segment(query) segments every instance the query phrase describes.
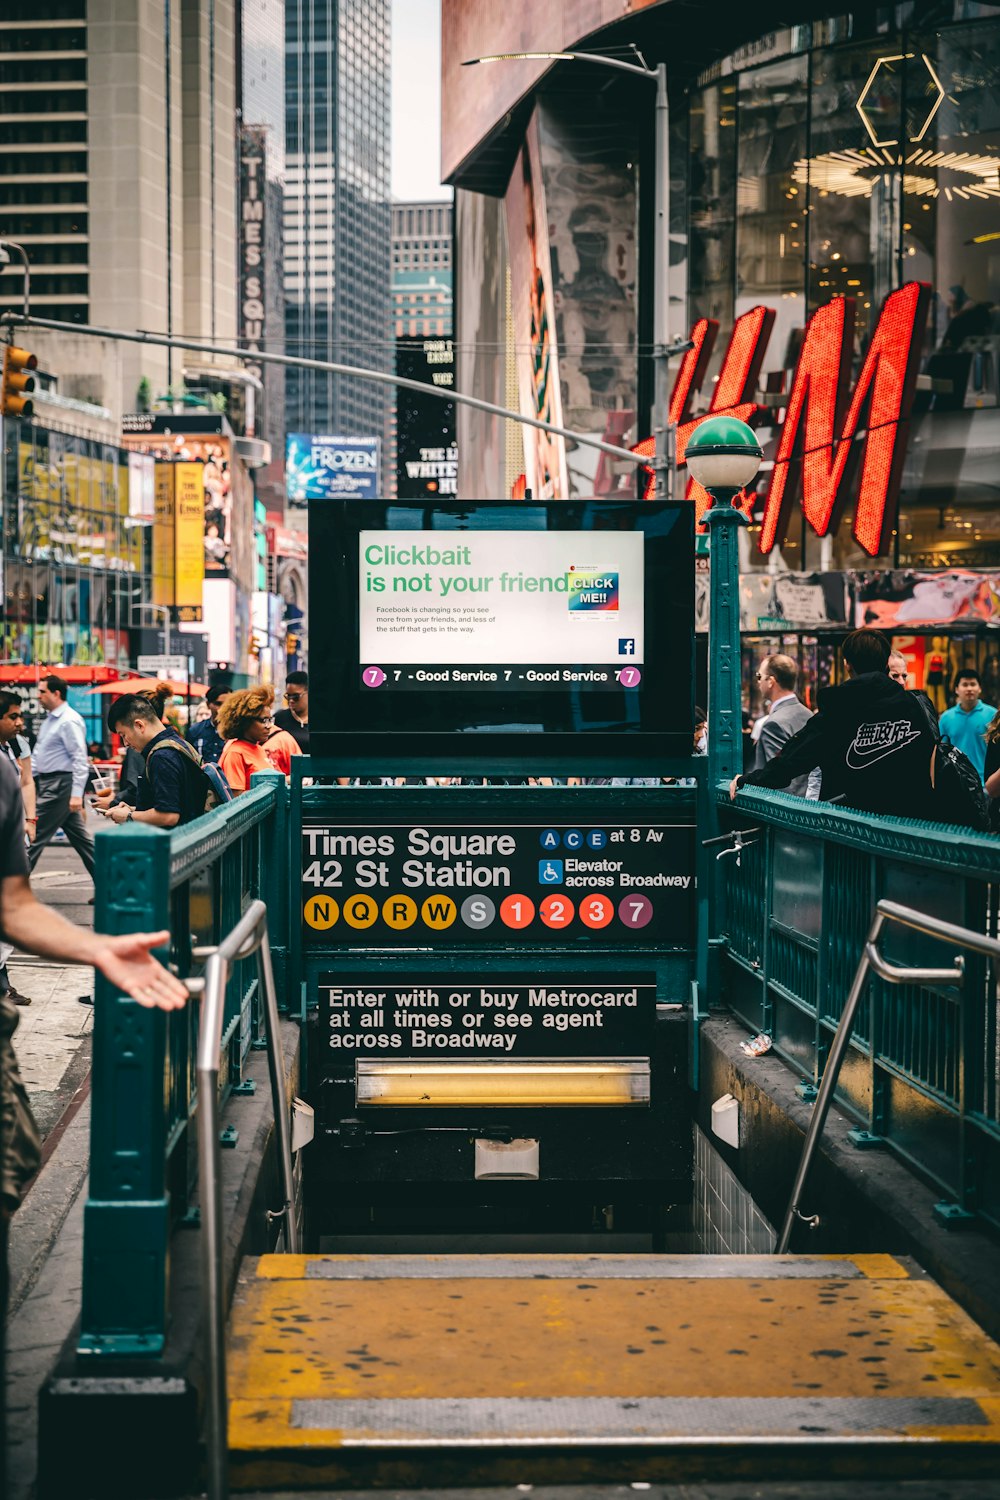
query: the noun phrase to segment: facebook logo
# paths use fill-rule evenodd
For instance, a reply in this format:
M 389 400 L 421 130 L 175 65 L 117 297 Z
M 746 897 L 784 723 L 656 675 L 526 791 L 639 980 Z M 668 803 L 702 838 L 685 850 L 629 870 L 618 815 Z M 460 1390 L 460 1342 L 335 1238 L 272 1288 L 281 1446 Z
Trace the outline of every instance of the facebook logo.
M 633 656 L 635 653 L 635 638 L 619 638 L 618 643 L 618 654 L 624 656 Z

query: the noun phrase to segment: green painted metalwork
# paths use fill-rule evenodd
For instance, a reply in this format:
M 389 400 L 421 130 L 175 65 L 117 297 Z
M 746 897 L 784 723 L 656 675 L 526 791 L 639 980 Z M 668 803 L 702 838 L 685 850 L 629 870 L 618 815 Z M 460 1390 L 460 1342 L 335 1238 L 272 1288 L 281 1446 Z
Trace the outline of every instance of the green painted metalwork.
M 692 1087 L 699 1087 L 697 1029 L 719 990 L 719 946 L 714 936 L 722 924 L 722 888 L 713 851 L 703 842 L 719 834 L 718 810 L 711 790 L 719 779 L 730 780 L 742 766 L 742 725 L 738 539 L 740 526 L 748 524 L 744 516 L 728 504 L 716 504 L 707 514 L 711 577 L 709 639 L 708 763 L 706 780 L 700 781 L 697 808 L 697 962 L 691 1078 Z
M 194 1065 L 198 1018 L 197 1004 L 169 1014 L 139 1006 L 98 975 L 95 996 L 90 1184 L 85 1210 L 82 1315 L 78 1347 L 83 1354 L 148 1357 L 163 1350 L 166 1333 L 170 1231 L 186 1212 L 190 1187 L 188 1130 L 195 1093 Z M 191 973 L 193 948 L 215 945 L 259 894 L 267 901 L 276 932 L 288 936 L 287 793 L 283 776 L 271 772 L 255 778 L 251 791 L 173 834 L 134 823 L 97 832 L 95 929 L 112 934 L 170 929 L 171 950 L 158 956 L 175 964 L 180 975 Z M 242 1065 L 256 1029 L 256 983 L 254 966 L 245 964 L 235 973 L 227 1000 L 226 1092 L 240 1083 Z M 276 971 L 283 976 L 285 949 L 275 959 Z
M 994 936 L 1000 924 L 1000 838 L 915 819 L 883 818 L 778 792 L 747 788 L 730 805 L 726 783 L 719 781 L 713 790 L 725 825 L 760 828 L 756 844 L 742 853 L 740 868 L 726 859 L 724 999 L 751 1030 L 768 1030 L 779 1054 L 808 1077 L 818 1080 L 856 967 L 875 903 L 884 896 Z M 1000 1109 L 995 1062 L 998 1038 L 994 981 L 984 960 L 968 954 L 962 998 L 952 989 L 912 985 L 891 986 L 873 975 L 859 1013 L 839 1084 L 838 1102 L 860 1125 L 852 1137 L 860 1147 L 882 1142 L 946 1195 L 956 1221 L 971 1212 L 1000 1227 Z M 887 957 L 903 966 L 951 961 L 940 942 L 900 930 L 887 940 Z
M 173 1057 L 173 1017 L 144 1008 L 117 992 L 99 972 L 95 987 L 90 1181 L 85 1213 L 81 1353 L 150 1354 L 162 1351 L 166 1322 L 166 1280 L 157 1270 L 165 1264 L 169 1231 L 169 1200 L 165 1171 L 168 1120 L 164 1108 L 164 1081 L 167 1057 Z M 115 831 L 98 831 L 95 840 L 96 928 L 113 935 L 163 929 L 168 926 L 170 885 L 169 836 L 133 823 Z
M 742 768 L 742 721 L 738 538 L 740 528 L 749 524 L 745 516 L 730 505 L 717 505 L 706 513 L 705 520 L 710 532 L 711 587 L 709 637 L 709 710 L 711 717 L 708 747 L 710 783 L 732 779 Z

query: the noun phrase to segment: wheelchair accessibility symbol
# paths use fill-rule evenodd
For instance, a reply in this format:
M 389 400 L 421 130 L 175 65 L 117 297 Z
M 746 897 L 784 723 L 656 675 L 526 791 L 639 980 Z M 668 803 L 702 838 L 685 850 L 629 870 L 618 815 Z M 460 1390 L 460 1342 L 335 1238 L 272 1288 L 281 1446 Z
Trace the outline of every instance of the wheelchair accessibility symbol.
M 545 885 L 562 884 L 564 866 L 562 860 L 539 860 L 538 875 L 539 882 Z

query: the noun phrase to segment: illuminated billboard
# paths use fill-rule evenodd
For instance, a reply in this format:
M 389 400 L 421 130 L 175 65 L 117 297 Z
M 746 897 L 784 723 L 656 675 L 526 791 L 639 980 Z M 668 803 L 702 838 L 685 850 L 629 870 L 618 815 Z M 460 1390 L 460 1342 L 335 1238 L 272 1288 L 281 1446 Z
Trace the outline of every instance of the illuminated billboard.
M 175 413 L 127 414 L 123 419 L 123 446 L 152 456 L 158 461 L 197 465 L 200 469 L 204 571 L 206 576 L 232 576 L 245 586 L 252 582 L 253 484 L 243 463 L 233 455 L 231 429 L 222 415 L 197 412 Z
M 289 504 L 301 506 L 314 499 L 356 499 L 371 500 L 379 497 L 379 438 L 375 436 L 326 436 L 292 433 L 287 436 L 286 457 L 286 491 Z
M 458 457 L 455 433 L 455 404 L 434 394 L 399 388 L 397 398 L 396 460 L 396 492 L 399 499 L 417 499 L 438 496 L 454 496 L 457 492 Z M 396 370 L 398 375 L 438 390 L 454 388 L 454 350 L 451 338 L 426 338 L 422 339 L 398 339 L 396 347 Z

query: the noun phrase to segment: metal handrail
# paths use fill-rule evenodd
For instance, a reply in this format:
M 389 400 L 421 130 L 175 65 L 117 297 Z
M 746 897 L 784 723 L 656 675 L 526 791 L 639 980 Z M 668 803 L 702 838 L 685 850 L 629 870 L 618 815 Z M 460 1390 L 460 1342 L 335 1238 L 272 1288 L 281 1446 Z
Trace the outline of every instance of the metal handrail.
M 816 1224 L 819 1217 L 800 1214 L 799 1206 L 805 1185 L 826 1120 L 870 968 L 891 984 L 918 983 L 963 986 L 966 968 L 961 954 L 957 954 L 952 969 L 902 968 L 889 963 L 878 950 L 878 941 L 885 923 L 894 923 L 990 957 L 1000 960 L 1000 941 L 888 900 L 880 900 L 877 905 L 845 1006 L 838 1024 L 823 1073 L 775 1254 L 787 1253 L 796 1218 Z
M 296 1254 L 300 1248 L 295 1214 L 291 1138 L 284 1092 L 284 1063 L 280 1036 L 278 1007 L 267 928 L 267 909 L 263 901 L 254 900 L 233 930 L 217 947 L 195 950 L 194 957 L 206 960 L 196 1066 L 198 1089 L 198 1146 L 202 1227 L 202 1292 L 208 1351 L 207 1433 L 207 1492 L 210 1500 L 228 1500 L 227 1390 L 225 1352 L 224 1258 L 222 1228 L 221 1159 L 218 1091 L 226 988 L 232 964 L 257 952 L 259 989 L 264 1001 L 269 1074 L 281 1169 L 284 1205 L 272 1218 L 284 1216 L 286 1248 Z

